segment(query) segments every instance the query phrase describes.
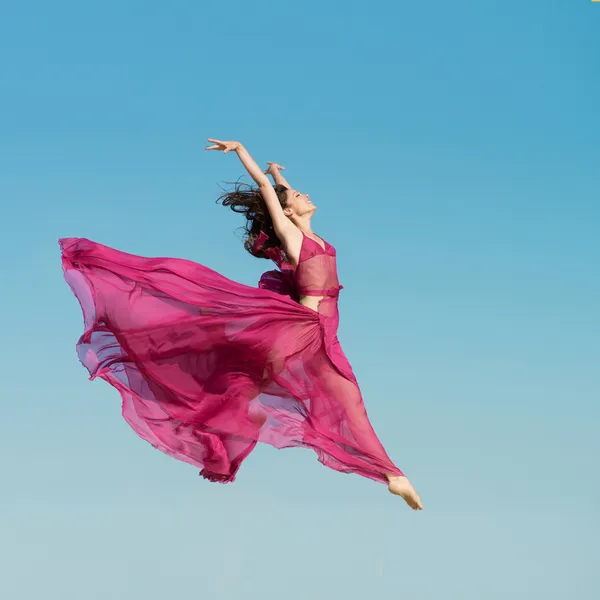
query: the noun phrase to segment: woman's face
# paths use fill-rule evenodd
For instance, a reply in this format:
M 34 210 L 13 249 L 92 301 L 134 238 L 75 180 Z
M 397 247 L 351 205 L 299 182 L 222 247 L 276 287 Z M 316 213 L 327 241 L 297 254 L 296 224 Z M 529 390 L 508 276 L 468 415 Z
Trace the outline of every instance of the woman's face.
M 316 210 L 316 206 L 310 201 L 308 194 L 304 194 L 297 190 L 288 190 L 286 194 L 286 207 L 284 211 L 288 217 L 293 215 L 300 216 L 304 216 L 312 213 Z

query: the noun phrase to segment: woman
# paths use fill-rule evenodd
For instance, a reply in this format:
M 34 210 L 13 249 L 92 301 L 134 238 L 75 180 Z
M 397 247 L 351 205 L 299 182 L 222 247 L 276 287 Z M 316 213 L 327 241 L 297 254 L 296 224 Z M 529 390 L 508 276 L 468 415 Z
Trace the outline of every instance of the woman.
M 139 436 L 167 454 L 197 466 L 206 480 L 232 483 L 242 463 L 259 441 L 278 447 L 312 447 L 323 464 L 338 471 L 355 473 L 387 484 L 389 491 L 404 498 L 412 509 L 422 510 L 421 500 L 402 472 L 392 463 L 370 425 L 356 379 L 337 339 L 339 282 L 337 277 L 335 248 L 313 233 L 309 224 L 316 208 L 307 196 L 289 186 L 273 162 L 264 174 L 240 143 L 209 139 L 207 150 L 235 152 L 258 187 L 240 185 L 220 198 L 223 204 L 247 216 L 245 248 L 255 256 L 272 259 L 280 269 L 263 274 L 258 289 L 236 283 L 200 264 L 173 258 L 145 258 L 127 254 L 84 239 L 60 239 L 65 277 L 82 305 L 86 329 L 78 344 L 79 357 L 93 379 L 100 376 L 120 391 L 124 417 Z M 272 186 L 266 174 L 271 173 L 277 185 Z

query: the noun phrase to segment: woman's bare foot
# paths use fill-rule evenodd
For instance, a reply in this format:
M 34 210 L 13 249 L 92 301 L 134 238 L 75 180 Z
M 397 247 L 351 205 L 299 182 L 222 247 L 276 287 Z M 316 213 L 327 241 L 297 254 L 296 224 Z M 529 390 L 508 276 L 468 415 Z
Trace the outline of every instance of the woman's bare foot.
M 415 510 L 424 510 L 419 496 L 407 478 L 403 476 L 387 476 L 388 482 L 388 490 L 395 495 L 401 496 L 410 507 Z

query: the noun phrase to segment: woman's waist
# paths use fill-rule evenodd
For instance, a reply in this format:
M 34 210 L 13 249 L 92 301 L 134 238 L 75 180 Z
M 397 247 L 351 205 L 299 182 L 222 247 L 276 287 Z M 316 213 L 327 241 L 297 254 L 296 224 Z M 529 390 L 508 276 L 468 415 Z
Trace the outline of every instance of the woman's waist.
M 318 314 L 321 324 L 325 329 L 328 334 L 337 330 L 339 315 L 338 308 L 338 296 L 318 296 L 306 295 L 300 296 L 299 303 L 303 306 Z

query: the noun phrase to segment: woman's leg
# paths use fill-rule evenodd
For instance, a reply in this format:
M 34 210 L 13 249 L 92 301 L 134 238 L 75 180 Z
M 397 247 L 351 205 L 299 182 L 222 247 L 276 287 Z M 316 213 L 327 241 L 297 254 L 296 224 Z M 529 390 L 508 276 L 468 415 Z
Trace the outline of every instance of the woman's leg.
M 406 477 L 392 462 L 371 425 L 358 384 L 341 374 L 323 350 L 322 354 L 310 361 L 309 373 L 311 378 L 318 383 L 316 387 L 320 393 L 315 395 L 315 401 L 311 397 L 310 413 L 315 422 L 348 441 L 348 448 L 354 448 L 363 453 L 366 460 L 386 478 L 390 493 L 402 496 L 412 509 L 423 509 L 418 495 Z
M 229 389 L 226 398 L 219 413 L 209 420 L 202 429 L 202 436 L 210 436 L 210 440 L 205 440 L 205 445 L 214 448 L 213 461 L 209 457 L 205 463 L 205 467 L 200 474 L 207 480 L 225 483 L 234 481 L 237 473 L 243 462 L 249 455 L 257 444 L 258 434 L 261 424 L 261 415 L 252 412 L 252 401 L 259 395 L 259 384 L 249 375 L 243 375 L 239 374 Z

